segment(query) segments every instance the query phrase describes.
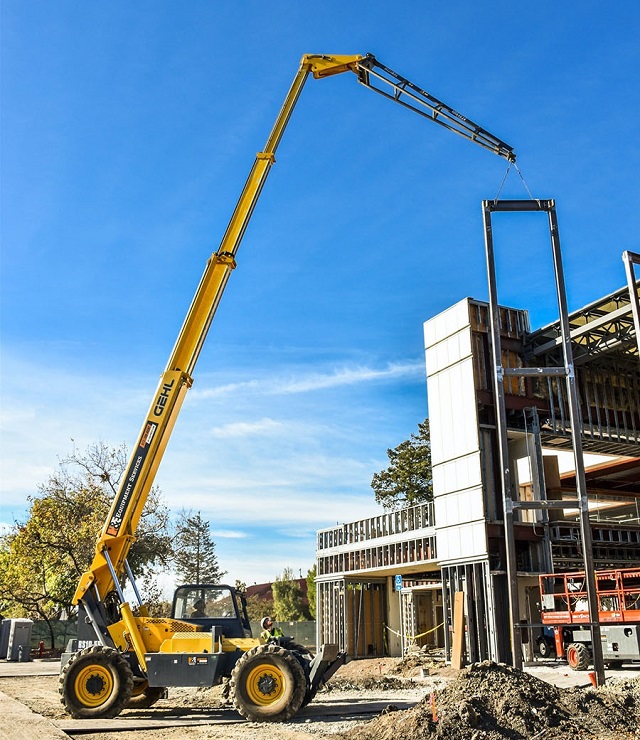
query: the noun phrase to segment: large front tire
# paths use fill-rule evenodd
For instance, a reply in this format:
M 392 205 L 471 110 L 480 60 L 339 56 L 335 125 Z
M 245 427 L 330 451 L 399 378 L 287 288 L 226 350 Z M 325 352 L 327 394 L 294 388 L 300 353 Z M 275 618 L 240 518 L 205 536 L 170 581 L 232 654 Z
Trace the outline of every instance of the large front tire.
M 291 652 L 276 645 L 262 645 L 249 650 L 236 663 L 231 676 L 231 691 L 234 706 L 241 715 L 251 721 L 281 722 L 290 719 L 301 707 L 307 691 L 305 674 L 299 662 Z
M 571 669 L 575 671 L 580 671 L 587 670 L 591 661 L 590 651 L 586 645 L 582 643 L 572 643 L 567 647 L 566 654 L 566 659 Z
M 61 695 L 61 700 L 67 711 L 73 718 L 111 718 L 117 716 L 129 702 L 133 687 L 133 675 L 129 664 L 122 654 L 113 648 L 98 646 L 93 646 L 76 653 L 65 666 L 61 674 L 59 691 Z

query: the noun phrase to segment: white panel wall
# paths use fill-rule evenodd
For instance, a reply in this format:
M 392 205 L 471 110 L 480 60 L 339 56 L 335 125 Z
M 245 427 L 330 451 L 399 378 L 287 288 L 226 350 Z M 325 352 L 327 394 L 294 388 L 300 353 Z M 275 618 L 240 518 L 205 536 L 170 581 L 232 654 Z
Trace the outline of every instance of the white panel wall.
M 481 474 L 480 457 L 474 453 L 439 464 L 433 471 L 434 487 L 439 491 L 443 492 L 456 490 L 459 488 L 470 488 L 482 482 Z
M 477 411 L 473 367 L 469 303 L 466 299 L 426 322 L 424 328 L 433 472 L 435 518 L 438 558 L 441 563 L 484 556 L 487 551 Z
M 457 526 L 461 523 L 472 521 L 484 521 L 484 513 L 482 487 L 478 486 L 472 489 L 450 493 L 435 498 L 434 504 L 436 527 L 436 534 L 443 527 Z M 438 553 L 440 557 L 439 542 L 438 542 Z
M 436 465 L 479 450 L 475 394 L 472 359 L 469 357 L 447 367 L 434 375 L 428 375 L 427 384 L 432 451 L 432 463 Z M 426 372 L 430 373 L 430 368 L 428 363 Z
M 466 298 L 424 323 L 425 347 L 429 348 L 441 341 L 451 336 L 465 326 L 469 324 L 469 309 L 468 305 L 469 299 Z
M 486 539 L 484 522 L 473 522 L 453 527 L 449 527 L 439 531 L 437 536 L 438 558 L 441 564 L 459 560 L 467 560 L 476 558 L 486 552 Z

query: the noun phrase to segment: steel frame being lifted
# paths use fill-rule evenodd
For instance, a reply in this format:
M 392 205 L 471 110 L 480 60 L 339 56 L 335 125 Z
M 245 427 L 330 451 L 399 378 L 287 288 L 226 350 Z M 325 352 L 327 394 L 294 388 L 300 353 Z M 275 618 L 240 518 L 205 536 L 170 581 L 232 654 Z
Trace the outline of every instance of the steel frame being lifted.
M 554 200 L 485 200 L 483 204 L 486 258 L 489 289 L 490 328 L 497 438 L 501 473 L 509 610 L 509 621 L 513 666 L 521 670 L 523 660 L 518 620 L 519 608 L 517 582 L 517 569 L 514 527 L 514 512 L 523 506 L 524 502 L 514 501 L 512 494 L 512 474 L 510 468 L 504 378 L 541 377 L 545 376 L 565 380 L 569 414 L 569 425 L 574 458 L 577 498 L 590 626 L 592 635 L 593 662 L 598 686 L 602 685 L 605 679 L 592 548 L 592 538 L 589 515 L 585 469 L 581 435 L 580 407 L 576 381 L 558 225 Z M 499 308 L 491 215 L 500 212 L 542 212 L 548 216 L 559 315 L 560 335 L 559 342 L 562 352 L 563 365 L 555 367 L 527 367 L 503 368 Z M 575 502 L 556 501 L 528 501 L 525 508 L 577 507 Z

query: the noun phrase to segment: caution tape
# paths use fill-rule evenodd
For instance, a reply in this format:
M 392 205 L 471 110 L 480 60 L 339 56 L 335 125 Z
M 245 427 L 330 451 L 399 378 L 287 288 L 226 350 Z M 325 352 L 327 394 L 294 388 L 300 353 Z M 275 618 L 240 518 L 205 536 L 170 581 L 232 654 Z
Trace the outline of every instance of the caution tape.
M 410 640 L 415 640 L 419 638 L 423 637 L 438 629 L 444 625 L 444 621 L 435 627 L 425 632 L 421 633 L 417 635 L 404 635 L 405 639 Z M 384 625 L 390 632 L 402 638 L 402 634 L 392 629 L 388 625 Z

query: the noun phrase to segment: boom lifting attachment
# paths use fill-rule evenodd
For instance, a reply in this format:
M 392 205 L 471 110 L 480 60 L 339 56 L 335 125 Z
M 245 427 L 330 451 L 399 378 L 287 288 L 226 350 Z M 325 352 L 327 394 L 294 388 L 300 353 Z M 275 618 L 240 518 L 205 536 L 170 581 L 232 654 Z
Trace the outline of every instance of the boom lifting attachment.
M 304 55 L 263 151 L 258 153 L 218 250 L 210 257 L 165 370 L 161 377 L 146 418 L 97 544 L 93 561 L 81 578 L 73 599 L 74 604 L 81 603 L 98 641 L 105 646 L 122 644 L 122 634 L 126 635 L 136 657 L 141 673 L 145 674 L 145 655 L 148 651 L 136 618 L 123 597 L 119 581 L 125 572 L 131 577 L 126 558 L 132 544 L 140 517 L 186 393 L 191 386 L 195 365 L 230 275 L 236 265 L 235 258 L 243 236 L 275 158 L 276 151 L 308 75 L 321 79 L 349 71 L 356 74 L 360 83 L 511 162 L 516 160 L 511 147 L 459 113 L 377 61 L 373 54 L 345 56 L 333 55 Z M 139 615 L 146 617 L 145 607 L 140 604 Z M 113 590 L 119 595 L 113 604 Z

